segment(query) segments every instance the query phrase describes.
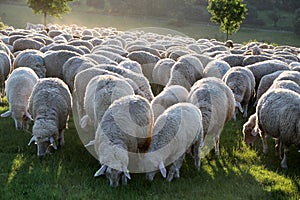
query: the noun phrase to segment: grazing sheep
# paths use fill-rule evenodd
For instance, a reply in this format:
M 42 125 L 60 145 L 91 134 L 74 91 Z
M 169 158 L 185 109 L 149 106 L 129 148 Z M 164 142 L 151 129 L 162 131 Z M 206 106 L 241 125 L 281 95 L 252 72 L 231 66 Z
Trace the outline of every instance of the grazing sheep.
M 63 66 L 66 61 L 70 58 L 74 57 L 75 56 L 80 56 L 80 54 L 71 51 L 63 50 L 59 50 L 57 51 L 48 51 L 43 55 L 45 55 L 44 58 L 46 70 L 46 77 L 56 77 L 60 79 L 63 79 Z
M 2 100 L 2 95 L 4 95 L 4 83 L 8 76 L 11 70 L 11 61 L 9 55 L 2 51 L 0 51 L 0 96 L 1 94 L 0 101 L 1 104 Z
M 46 45 L 42 43 L 33 39 L 29 38 L 22 38 L 15 40 L 13 43 L 13 52 L 21 51 L 23 50 L 30 49 L 34 49 L 38 50 L 45 46 Z
M 222 79 L 225 83 L 232 91 L 234 95 L 235 101 L 235 105 L 236 107 L 233 119 L 236 120 L 236 114 L 237 110 L 238 110 L 243 113 L 243 117 L 247 117 L 248 115 L 248 105 L 255 92 L 255 80 L 254 76 L 250 70 L 246 68 L 242 67 L 233 67 L 226 72 Z
M 151 181 L 153 180 L 157 170 L 160 170 L 161 174 L 166 178 L 166 172 L 165 165 L 173 164 L 171 165 L 169 173 L 167 177 L 167 181 L 171 182 L 175 176 L 175 178 L 179 178 L 179 172 L 184 158 L 187 151 L 193 150 L 192 154 L 193 154 L 195 161 L 195 166 L 198 171 L 200 168 L 200 146 L 203 140 L 202 116 L 200 110 L 194 105 L 190 103 L 177 103 L 164 111 L 162 115 L 159 116 L 155 123 L 153 130 L 152 140 L 150 144 L 149 149 L 142 159 L 141 164 L 143 171 L 147 172 L 146 174 L 146 178 Z
M 153 83 L 158 84 L 162 86 L 166 86 L 170 78 L 170 74 L 172 66 L 176 63 L 175 62 L 173 59 L 168 58 L 164 58 L 159 60 L 154 67 L 152 74 L 153 79 Z
M 290 80 L 293 81 L 300 86 L 300 72 L 296 71 L 285 71 L 281 73 L 274 81 L 286 80 Z
M 219 147 L 219 138 L 225 123 L 232 118 L 235 111 L 235 101 L 233 93 L 229 87 L 220 79 L 213 77 L 204 78 L 196 82 L 191 89 L 189 95 L 188 100 L 195 105 L 201 110 L 204 135 L 205 146 L 207 146 L 209 151 L 212 150 L 209 148 L 215 146 L 215 150 L 216 156 L 220 156 Z M 210 143 L 213 142 L 213 144 Z
M 285 145 L 284 146 L 284 156 L 281 162 L 281 168 L 287 168 L 287 153 L 291 144 L 295 144 L 297 147 L 300 143 L 300 95 L 293 91 L 286 89 L 274 89 L 270 90 L 263 95 L 258 102 L 256 109 L 257 118 L 256 119 L 256 130 L 253 136 L 260 136 L 264 142 L 263 141 L 265 154 L 268 148 L 267 146 L 266 137 L 267 135 L 272 137 L 276 139 L 276 152 L 280 158 L 281 157 L 280 148 L 281 144 Z
M 133 89 L 130 85 L 125 78 L 119 78 L 115 76 L 109 75 L 99 75 L 91 79 L 86 87 L 84 99 L 84 108 L 87 114 L 81 118 L 80 122 L 81 128 L 85 128 L 89 124 L 93 126 L 96 129 L 104 114 L 108 107 L 116 100 L 124 96 L 129 95 L 134 95 Z
M 230 55 L 225 55 L 219 58 L 221 60 L 226 62 L 231 66 L 229 67 L 243 66 L 243 61 L 245 57 L 246 56 L 241 55 L 229 54 Z
M 128 58 L 134 61 L 136 61 L 141 65 L 143 74 L 147 78 L 150 83 L 153 83 L 153 79 L 152 74 L 155 64 L 159 61 L 160 58 L 159 57 L 147 52 L 143 51 L 135 51 L 128 54 L 127 57 Z
M 16 129 L 21 129 L 28 130 L 29 126 L 29 123 L 32 119 L 28 111 L 28 101 L 34 86 L 39 79 L 35 72 L 31 69 L 27 67 L 20 67 L 12 71 L 5 83 L 5 89 L 7 100 L 9 104 L 9 110 L 6 112 L 1 114 L 1 117 L 7 117 L 11 116 L 14 120 Z
M 259 138 L 257 136 L 256 138 L 255 128 L 254 130 L 256 123 L 256 113 L 253 114 L 249 116 L 248 121 L 243 124 L 243 129 L 242 129 L 244 140 L 245 143 L 251 146 L 253 146 L 255 141 Z
M 252 72 L 255 78 L 256 86 L 256 91 L 261 79 L 264 75 L 270 74 L 276 71 L 283 70 L 290 70 L 287 64 L 281 61 L 277 60 L 267 60 L 265 61 L 259 62 L 254 64 L 245 66 L 247 68 Z
M 137 153 L 147 151 L 151 141 L 153 122 L 153 115 L 148 100 L 138 95 L 128 95 L 117 100 L 107 109 L 96 131 L 95 139 L 94 143 L 95 151 L 102 166 L 95 174 L 96 177 L 105 173 L 110 182 L 110 186 L 115 187 L 119 185 L 120 176 L 122 176 L 123 185 L 127 183 L 127 179 L 131 179 L 128 171 L 135 171 L 136 167 L 134 160 L 138 157 Z
M 116 53 L 110 51 L 102 50 L 97 50 L 97 51 L 92 54 L 94 54 L 101 55 L 106 57 L 113 61 L 116 61 L 114 62 L 119 63 L 125 60 L 126 58 Z
M 293 91 L 299 94 L 300 94 L 300 86 L 298 84 L 291 80 L 275 80 L 269 89 L 270 90 L 277 88 L 288 89 Z
M 221 79 L 227 71 L 231 68 L 229 64 L 226 62 L 222 60 L 215 59 L 207 64 L 203 71 L 203 77 L 215 77 Z
M 39 78 L 45 78 L 46 76 L 46 70 L 44 58 L 44 54 L 38 50 L 35 50 L 29 49 L 21 52 L 17 55 L 13 63 L 13 69 L 15 69 L 19 67 L 26 67 L 30 68 L 37 74 Z
M 127 59 L 123 61 L 118 64 L 118 68 L 119 67 L 131 70 L 132 71 L 139 74 L 143 74 L 142 72 L 142 68 L 140 64 L 138 62 L 130 60 L 131 59 Z
M 43 78 L 38 80 L 34 87 L 31 95 L 29 99 L 29 112 L 34 120 L 34 124 L 32 128 L 32 137 L 28 145 L 30 145 L 34 141 L 37 145 L 37 155 L 42 158 L 45 154 L 49 153 L 49 146 L 53 146 L 54 150 L 57 148 L 56 141 L 62 146 L 64 143 L 64 131 L 67 127 L 69 117 L 72 107 L 72 97 L 67 85 L 60 79 L 55 77 L 50 78 Z
M 268 60 L 272 60 L 272 58 L 268 56 L 264 55 L 247 55 L 249 56 L 245 56 L 242 62 L 242 66 L 246 66 L 254 64 L 260 62 Z
M 118 63 L 105 56 L 99 54 L 93 53 L 89 53 L 91 54 L 85 54 L 83 57 L 90 60 L 96 64 L 105 64 L 114 65 L 118 65 Z
M 188 95 L 188 91 L 183 87 L 179 85 L 170 85 L 172 86 L 165 87 L 163 91 L 161 93 L 154 97 L 154 98 L 151 102 L 151 107 L 153 111 L 154 119 L 155 120 L 157 119 L 160 114 L 161 114 L 169 107 L 180 102 L 187 102 Z
M 166 86 L 167 87 L 171 85 L 180 85 L 184 87 L 189 91 L 191 87 L 195 82 L 203 77 L 203 68 L 202 64 L 199 60 L 199 59 L 194 56 L 190 55 L 186 55 L 179 58 L 177 62 L 173 65 L 171 70 L 170 73 L 170 78 Z

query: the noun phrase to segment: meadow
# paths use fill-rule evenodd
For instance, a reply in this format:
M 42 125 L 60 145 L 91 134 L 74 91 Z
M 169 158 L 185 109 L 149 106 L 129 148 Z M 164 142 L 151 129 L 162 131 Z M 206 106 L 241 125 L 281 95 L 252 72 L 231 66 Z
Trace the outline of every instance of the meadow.
M 82 143 L 76 129 L 73 116 L 71 115 L 68 128 L 65 133 L 65 145 L 41 160 L 36 156 L 36 145 L 27 146 L 32 134 L 21 130 L 15 130 L 13 118 L 0 118 L 0 199 L 110 199 L 205 199 L 209 200 L 246 199 L 290 199 L 295 200 L 300 199 L 300 154 L 293 145 L 288 154 L 288 169 L 281 169 L 279 160 L 275 156 L 274 141 L 268 137 L 269 151 L 267 155 L 263 155 L 261 142 L 257 141 L 253 148 L 247 147 L 243 141 L 242 126 L 247 119 L 237 116 L 237 120 L 228 122 L 225 126 L 221 135 L 220 148 L 220 158 L 216 158 L 213 151 L 201 160 L 201 168 L 198 173 L 194 168 L 192 159 L 187 156 L 181 169 L 181 177 L 170 183 L 163 179 L 158 173 L 153 182 L 148 182 L 145 178 L 145 174 L 131 174 L 132 179 L 127 186 L 121 186 L 117 188 L 110 188 L 108 180 L 104 177 L 94 178 L 94 174 L 99 168 L 99 163 L 88 151 Z M 215 38 L 221 41 L 225 36 L 218 31 L 218 27 L 209 25 L 190 23 L 180 28 L 169 25 L 167 19 L 150 19 L 134 17 L 106 16 L 98 14 L 80 13 L 80 17 L 75 12 L 65 16 L 61 19 L 49 18 L 49 22 L 63 24 L 76 24 L 91 27 L 115 27 L 119 30 L 129 30 L 144 27 L 160 27 L 160 31 L 176 31 L 194 38 Z M 300 46 L 300 38 L 289 32 L 271 32 L 267 30 L 259 30 L 243 28 L 231 38 L 237 42 L 243 42 L 251 40 L 263 41 L 285 45 Z M 7 24 L 19 28 L 25 28 L 26 22 L 41 23 L 42 18 L 33 14 L 29 8 L 18 5 L 0 4 L 3 21 Z M 3 102 L 0 106 L 0 114 L 8 110 L 8 105 L 4 96 Z M 254 112 L 252 106 L 249 115 Z M 15 17 L 14 13 L 19 13 Z

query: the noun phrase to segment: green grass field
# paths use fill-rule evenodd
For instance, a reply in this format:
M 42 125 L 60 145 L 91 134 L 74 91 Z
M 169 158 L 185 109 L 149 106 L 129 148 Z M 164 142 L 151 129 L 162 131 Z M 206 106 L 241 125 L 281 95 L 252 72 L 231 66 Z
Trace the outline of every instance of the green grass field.
M 61 19 L 51 17 L 47 18 L 49 23 L 66 24 L 66 25 L 75 24 L 88 27 L 88 28 L 99 27 L 114 27 L 122 31 L 145 27 L 154 27 L 168 29 L 171 34 L 173 30 L 194 38 L 196 39 L 203 38 L 216 39 L 220 41 L 225 41 L 225 34 L 220 32 L 218 26 L 200 23 L 188 22 L 182 27 L 173 26 L 169 24 L 170 19 L 154 18 L 146 18 L 138 16 L 117 16 L 105 15 L 93 12 L 91 13 L 83 12 L 84 8 L 80 10 L 75 9 L 70 13 L 66 15 Z M 300 47 L 300 37 L 292 32 L 270 30 L 266 30 L 257 28 L 247 28 L 242 26 L 240 30 L 235 34 L 229 37 L 235 42 L 241 43 L 254 40 L 269 43 L 274 43 L 280 45 L 288 45 Z M 27 22 L 36 23 L 42 23 L 42 15 L 34 15 L 30 8 L 23 5 L 0 4 L 1 9 L 0 16 L 5 24 L 13 26 L 17 28 L 25 28 Z M 269 24 L 266 28 L 272 28 Z

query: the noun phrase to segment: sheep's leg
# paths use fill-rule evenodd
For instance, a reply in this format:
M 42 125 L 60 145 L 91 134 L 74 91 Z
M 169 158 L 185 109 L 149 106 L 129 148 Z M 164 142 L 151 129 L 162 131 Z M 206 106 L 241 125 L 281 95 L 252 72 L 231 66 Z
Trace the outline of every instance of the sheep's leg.
M 266 154 L 268 153 L 268 147 L 267 143 L 266 136 L 263 132 L 260 132 L 261 137 L 263 146 L 263 153 Z
M 281 154 L 281 143 L 280 139 L 275 139 L 275 155 L 281 160 L 282 159 Z
M 289 149 L 285 144 L 284 147 L 284 156 L 281 162 L 281 167 L 284 168 L 288 168 L 287 163 L 287 154 L 289 150 Z
M 248 104 L 245 104 L 243 108 L 244 112 L 243 113 L 243 117 L 246 118 L 247 118 L 248 114 Z
M 195 166 L 198 171 L 200 170 L 201 163 L 200 156 L 200 151 L 201 147 L 199 146 L 201 146 L 200 141 L 195 141 L 197 142 L 193 145 L 193 149 L 194 153 L 193 151 L 195 162 Z
M 174 177 L 177 178 L 181 177 L 180 176 L 180 172 L 179 171 L 182 165 L 183 161 L 185 157 L 185 154 L 184 154 L 178 158 L 173 164 L 170 169 L 169 173 L 167 177 L 167 181 L 170 182 L 172 181 Z
M 220 158 L 218 157 L 220 157 L 219 142 L 219 134 L 216 134 L 218 135 L 214 137 L 215 149 L 215 153 L 216 157 Z
M 64 144 L 64 129 L 63 129 L 59 131 L 59 136 L 58 141 L 60 146 L 63 146 Z

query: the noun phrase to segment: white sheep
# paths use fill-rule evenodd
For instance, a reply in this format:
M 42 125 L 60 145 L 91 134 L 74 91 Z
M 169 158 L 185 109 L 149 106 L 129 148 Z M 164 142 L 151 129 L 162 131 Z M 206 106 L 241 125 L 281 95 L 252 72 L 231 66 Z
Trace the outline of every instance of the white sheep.
M 180 102 L 187 102 L 189 93 L 185 88 L 179 85 L 170 85 L 172 86 L 165 87 L 163 91 L 161 93 L 154 97 L 154 98 L 151 102 L 151 107 L 153 111 L 154 119 L 155 120 L 157 119 L 160 114 L 161 114 L 169 107 Z
M 1 117 L 7 117 L 11 116 L 14 120 L 16 129 L 21 129 L 28 130 L 29 126 L 29 123 L 32 118 L 28 111 L 28 101 L 34 86 L 37 82 L 39 78 L 36 74 L 31 68 L 25 67 L 20 67 L 12 71 L 5 83 L 5 89 L 7 100 L 9 104 L 9 110 L 1 114 Z
M 135 171 L 136 167 L 136 163 L 134 161 L 138 156 L 137 152 L 145 152 L 148 148 L 150 144 L 153 125 L 153 115 L 148 100 L 138 95 L 128 95 L 117 100 L 107 109 L 96 131 L 95 139 L 94 143 L 95 151 L 102 166 L 95 174 L 96 177 L 105 173 L 110 182 L 110 185 L 114 187 L 119 185 L 120 176 L 122 176 L 123 184 L 127 184 L 127 179 L 131 179 L 128 171 Z
M 208 151 L 210 151 L 211 147 L 215 146 L 215 150 L 216 156 L 220 156 L 219 147 L 219 141 L 222 130 L 226 122 L 232 118 L 235 111 L 235 101 L 233 93 L 229 87 L 220 79 L 213 77 L 210 77 L 201 79 L 194 84 L 189 94 L 189 101 L 195 105 L 201 110 L 204 135 L 204 141 Z M 210 143 L 213 142 L 213 144 Z
M 203 77 L 203 68 L 202 64 L 199 60 L 199 59 L 194 56 L 190 55 L 186 55 L 179 58 L 177 62 L 172 66 L 170 78 L 166 86 L 167 87 L 171 85 L 180 85 L 184 87 L 189 91 L 191 87 L 195 82 Z
M 166 86 L 170 78 L 170 74 L 172 66 L 176 63 L 175 62 L 173 59 L 167 58 L 163 58 L 158 61 L 154 67 L 152 74 L 153 79 L 153 83 L 158 84 L 164 86 Z
M 234 121 L 236 118 L 236 111 L 238 110 L 243 113 L 243 117 L 247 117 L 248 115 L 248 105 L 252 97 L 254 96 L 255 92 L 255 78 L 251 71 L 248 69 L 244 67 L 232 67 L 234 68 L 229 69 L 224 75 L 222 79 L 225 83 L 232 91 L 234 95 L 235 101 L 235 105 L 236 107 L 234 115 Z
M 194 105 L 190 103 L 178 103 L 171 106 L 164 111 L 156 120 L 153 130 L 152 140 L 150 144 L 149 149 L 142 159 L 140 164 L 146 174 L 146 178 L 152 182 L 157 170 L 160 170 L 161 174 L 166 178 L 166 172 L 165 165 L 171 165 L 169 173 L 167 177 L 167 181 L 172 181 L 174 177 L 179 178 L 179 173 L 185 154 L 191 150 L 195 160 L 195 166 L 198 171 L 200 168 L 200 147 L 203 141 L 203 137 L 202 116 L 200 110 Z
M 254 131 L 253 136 L 260 136 L 263 141 L 264 152 L 266 153 L 268 148 L 267 149 L 266 135 L 270 136 L 276 139 L 276 152 L 280 158 L 281 157 L 280 148 L 281 144 L 285 145 L 284 146 L 284 156 L 281 162 L 281 168 L 287 168 L 287 153 L 291 144 L 300 145 L 300 109 L 300 95 L 293 91 L 286 89 L 274 89 L 272 90 L 268 90 L 259 100 L 256 109 L 256 126 Z
M 0 96 L 1 94 L 0 101 L 1 104 L 2 100 L 2 95 L 4 95 L 5 94 L 4 89 L 4 84 L 11 70 L 11 61 L 9 55 L 4 52 L 5 51 L 0 51 Z
M 215 77 L 221 79 L 227 71 L 231 68 L 229 64 L 226 62 L 222 60 L 214 59 L 213 61 L 209 62 L 206 66 L 203 71 L 203 77 Z
M 42 78 L 38 80 L 34 87 L 29 100 L 29 112 L 34 120 L 34 124 L 32 128 L 32 137 L 28 145 L 29 145 L 34 141 L 37 145 L 37 155 L 42 158 L 45 154 L 49 153 L 49 146 L 53 146 L 54 150 L 57 148 L 56 141 L 62 146 L 64 143 L 64 131 L 67 127 L 68 122 L 70 113 L 72 109 L 72 97 L 67 85 L 60 79 L 55 77 L 50 78 Z

